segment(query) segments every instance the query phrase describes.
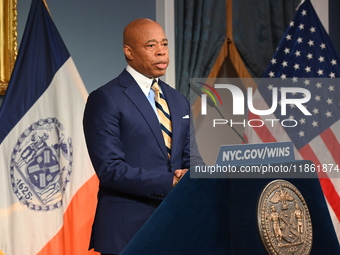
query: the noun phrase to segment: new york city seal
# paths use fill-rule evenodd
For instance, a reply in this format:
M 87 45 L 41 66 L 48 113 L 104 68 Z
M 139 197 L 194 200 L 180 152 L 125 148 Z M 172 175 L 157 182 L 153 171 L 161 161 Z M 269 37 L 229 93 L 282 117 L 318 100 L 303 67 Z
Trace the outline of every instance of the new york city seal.
M 257 210 L 258 228 L 263 243 L 269 254 L 290 255 L 305 255 L 310 254 L 312 245 L 312 226 L 310 214 L 306 203 L 301 193 L 294 185 L 287 181 L 283 180 L 277 180 L 270 182 L 263 190 L 258 201 Z
M 63 195 L 72 173 L 73 152 L 72 139 L 65 134 L 64 126 L 55 118 L 51 118 L 41 119 L 31 124 L 28 128 L 23 131 L 13 149 L 10 164 L 10 174 L 13 191 L 21 203 L 30 209 L 36 211 L 48 211 L 61 208 L 62 204 Z

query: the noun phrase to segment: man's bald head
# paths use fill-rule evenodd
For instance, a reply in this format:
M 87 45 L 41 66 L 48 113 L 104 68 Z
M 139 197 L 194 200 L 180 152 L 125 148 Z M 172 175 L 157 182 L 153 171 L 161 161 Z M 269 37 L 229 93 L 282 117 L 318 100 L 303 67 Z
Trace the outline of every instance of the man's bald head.
M 123 44 L 126 45 L 130 45 L 132 44 L 137 40 L 135 39 L 140 37 L 140 36 L 144 31 L 149 29 L 153 27 L 158 27 L 163 30 L 159 23 L 156 22 L 150 19 L 144 18 L 141 18 L 134 20 L 127 25 L 124 30 L 123 35 Z
M 168 53 L 168 42 L 163 29 L 158 23 L 149 19 L 143 18 L 141 19 L 137 19 L 129 23 L 124 30 L 123 37 L 124 46 L 123 47 L 125 58 L 129 65 L 137 71 L 146 76 L 155 78 L 164 75 L 169 62 Z

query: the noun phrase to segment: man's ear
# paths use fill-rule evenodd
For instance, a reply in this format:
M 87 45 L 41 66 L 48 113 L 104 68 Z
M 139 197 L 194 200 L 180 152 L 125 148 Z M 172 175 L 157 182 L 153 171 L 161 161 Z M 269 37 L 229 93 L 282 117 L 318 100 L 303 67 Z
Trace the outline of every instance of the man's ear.
M 134 59 L 133 58 L 133 56 L 132 51 L 130 46 L 126 45 L 124 45 L 123 50 L 126 58 L 130 60 Z

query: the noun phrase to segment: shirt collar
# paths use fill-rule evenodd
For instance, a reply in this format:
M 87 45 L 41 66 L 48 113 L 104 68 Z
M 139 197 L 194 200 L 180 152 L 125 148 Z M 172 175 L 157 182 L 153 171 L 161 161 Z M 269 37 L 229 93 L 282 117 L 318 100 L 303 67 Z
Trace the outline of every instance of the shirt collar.
M 130 73 L 142 90 L 145 95 L 148 96 L 150 89 L 152 84 L 153 78 L 149 78 L 145 76 L 138 72 L 130 66 L 128 65 L 126 68 L 126 70 Z M 155 79 L 158 81 L 158 78 Z

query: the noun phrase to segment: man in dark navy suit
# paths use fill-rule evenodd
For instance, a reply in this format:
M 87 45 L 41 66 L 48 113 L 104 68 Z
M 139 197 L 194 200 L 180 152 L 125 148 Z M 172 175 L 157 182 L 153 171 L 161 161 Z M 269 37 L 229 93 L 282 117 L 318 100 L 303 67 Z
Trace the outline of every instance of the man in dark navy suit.
M 84 129 L 88 150 L 94 167 L 100 181 L 96 214 L 93 226 L 90 247 L 104 254 L 119 254 L 174 186 L 182 177 L 191 165 L 202 165 L 203 163 L 197 147 L 190 117 L 190 105 L 184 96 L 160 80 L 159 77 L 165 74 L 169 62 L 168 47 L 168 41 L 161 26 L 154 21 L 147 19 L 137 19 L 128 24 L 124 31 L 124 45 L 123 49 L 128 66 L 119 76 L 90 94 L 84 114 Z M 170 148 L 166 147 L 161 128 L 161 121 L 155 100 L 156 94 L 151 87 L 154 82 L 158 84 L 168 106 L 171 123 L 169 135 L 171 140 Z

